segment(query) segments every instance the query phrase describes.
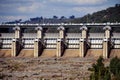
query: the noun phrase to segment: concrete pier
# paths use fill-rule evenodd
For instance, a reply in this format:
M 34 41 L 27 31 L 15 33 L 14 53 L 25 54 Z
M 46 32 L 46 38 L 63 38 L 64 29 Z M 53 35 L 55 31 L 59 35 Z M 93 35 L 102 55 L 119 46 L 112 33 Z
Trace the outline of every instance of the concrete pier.
M 34 57 L 38 57 L 39 55 L 39 39 L 37 37 L 34 42 Z
M 36 27 L 35 29 L 37 32 L 37 38 L 42 39 L 43 35 L 42 32 L 43 28 L 40 26 Z
M 17 52 L 17 42 L 16 38 L 12 40 L 12 43 L 11 54 L 12 57 L 15 57 Z
M 65 47 L 64 43 L 65 37 L 65 31 L 64 33 L 65 29 L 63 26 L 60 26 L 60 28 L 59 26 L 57 30 L 59 31 L 59 38 L 57 40 L 57 47 L 56 51 L 57 51 L 56 55 L 57 57 L 61 57 L 64 51 Z
M 11 56 L 14 57 L 18 55 L 21 48 L 20 41 L 21 36 L 20 33 L 20 27 L 18 26 L 14 27 L 13 29 L 15 33 L 15 35 L 13 39 L 12 40 L 12 44 L 11 47 L 12 45 L 11 50 Z
M 39 55 L 40 54 L 41 54 L 43 48 L 42 47 L 42 36 L 43 38 L 42 33 L 42 27 L 39 26 L 34 29 L 37 31 L 37 37 L 34 41 L 34 57 L 38 57 Z
M 106 26 L 103 28 L 105 31 L 105 38 L 103 40 L 103 58 L 107 59 L 109 56 L 111 45 L 110 44 L 111 36 L 110 32 L 111 28 L 110 26 Z
M 80 39 L 80 45 L 79 49 L 80 53 L 79 51 L 79 57 L 84 57 L 87 51 L 87 30 L 88 30 L 86 26 L 83 26 L 79 29 L 82 31 L 82 35 Z
M 15 37 L 13 38 L 19 38 L 17 39 L 21 38 L 20 31 L 20 27 L 18 26 L 14 27 L 13 29 L 15 32 Z

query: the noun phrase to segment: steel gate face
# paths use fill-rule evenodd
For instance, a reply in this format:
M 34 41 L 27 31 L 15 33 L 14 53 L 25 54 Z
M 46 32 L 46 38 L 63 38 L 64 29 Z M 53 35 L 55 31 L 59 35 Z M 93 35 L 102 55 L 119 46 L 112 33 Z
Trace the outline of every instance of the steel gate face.
M 9 49 L 13 46 L 11 45 L 12 43 L 12 38 L 0 38 L 1 48 L 4 49 Z
M 35 33 L 22 33 L 22 38 L 37 38 L 37 34 Z
M 120 38 L 113 38 L 111 39 L 113 46 L 113 48 L 118 49 L 120 48 Z
M 44 40 L 44 44 L 45 48 L 50 49 L 56 49 L 57 45 L 57 38 L 45 38 Z
M 14 38 L 15 34 L 16 33 L 0 33 L 0 38 Z
M 102 49 L 103 47 L 103 38 L 89 38 L 88 41 L 90 44 L 90 48 L 95 49 Z
M 78 49 L 79 47 L 79 38 L 67 38 L 66 41 L 68 50 L 69 48 L 72 49 Z
M 59 38 L 59 33 L 44 33 L 44 37 L 43 35 L 44 39 L 48 39 Z
M 12 46 L 12 39 L 14 38 L 15 34 L 16 33 L 0 33 L 0 48 L 5 49 L 10 49 Z
M 23 48 L 27 49 L 31 49 L 32 48 L 33 50 L 34 46 L 34 38 L 22 38 L 22 44 Z

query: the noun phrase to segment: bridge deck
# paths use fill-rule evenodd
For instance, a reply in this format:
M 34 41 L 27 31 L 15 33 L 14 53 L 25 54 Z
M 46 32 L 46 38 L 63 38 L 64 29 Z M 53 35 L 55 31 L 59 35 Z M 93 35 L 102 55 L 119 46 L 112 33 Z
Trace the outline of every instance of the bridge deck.
M 0 24 L 0 28 L 8 28 L 12 27 L 19 26 L 22 28 L 27 28 L 27 27 L 31 28 L 39 26 L 42 26 L 44 28 L 49 28 L 47 27 L 51 28 L 55 28 L 61 26 L 63 26 L 67 28 L 74 27 L 78 27 L 79 25 L 79 27 L 84 25 L 88 27 L 103 27 L 107 25 L 111 26 L 112 27 L 119 27 L 120 25 L 120 23 L 63 23 L 53 24 L 49 23 L 45 24 L 23 24 L 17 23 L 19 24 Z

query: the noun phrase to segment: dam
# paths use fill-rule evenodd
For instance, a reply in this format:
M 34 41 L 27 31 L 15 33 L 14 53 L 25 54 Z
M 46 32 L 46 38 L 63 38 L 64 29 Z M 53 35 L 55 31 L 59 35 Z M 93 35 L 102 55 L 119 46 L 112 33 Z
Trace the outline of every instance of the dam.
M 120 33 L 118 32 L 114 32 L 114 29 L 120 29 L 120 23 L 77 23 L 65 23 L 51 24 L 47 23 L 49 24 L 0 24 L 0 31 L 1 29 L 0 36 L 0 57 L 83 57 L 96 57 L 103 56 L 105 59 L 117 56 L 120 57 Z M 90 28 L 102 28 L 102 32 L 90 32 Z M 29 32 L 27 33 L 23 32 L 23 29 L 28 29 L 26 28 L 35 30 L 35 32 Z M 71 29 L 71 30 L 77 27 L 80 32 L 73 31 L 75 32 L 69 32 L 67 31 L 70 27 Z M 11 29 L 14 31 L 12 32 L 7 32 L 1 31 L 4 29 Z M 49 29 L 51 28 L 54 28 L 54 30 L 52 30 L 57 32 L 48 32 L 44 30 Z

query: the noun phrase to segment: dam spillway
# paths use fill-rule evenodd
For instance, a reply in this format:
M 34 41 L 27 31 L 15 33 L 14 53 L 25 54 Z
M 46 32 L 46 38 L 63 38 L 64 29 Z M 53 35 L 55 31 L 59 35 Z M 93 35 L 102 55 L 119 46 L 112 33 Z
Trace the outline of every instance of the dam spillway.
M 80 23 L 78 24 L 74 24 L 68 23 L 70 24 L 64 23 L 66 24 L 61 23 L 63 24 L 0 24 L 0 29 L 5 28 L 5 29 L 12 28 L 14 32 L 9 33 L 0 32 L 0 57 L 97 57 L 102 56 L 105 58 L 113 57 L 117 56 L 120 57 L 120 33 L 113 32 L 113 28 L 120 28 L 120 23 L 93 23 L 88 23 L 84 24 Z M 92 28 L 90 27 L 98 28 L 98 27 L 102 28 L 103 32 L 99 33 L 97 32 L 93 33 L 89 32 L 89 28 Z M 75 28 L 75 27 L 79 28 L 80 32 L 79 33 L 75 31 L 71 33 L 67 32 L 66 29 L 71 28 Z M 35 30 L 37 32 L 33 32 L 25 33 L 21 30 L 24 28 L 31 28 Z M 55 28 L 56 32 L 55 33 L 51 32 L 47 32 L 43 31 L 47 28 Z

